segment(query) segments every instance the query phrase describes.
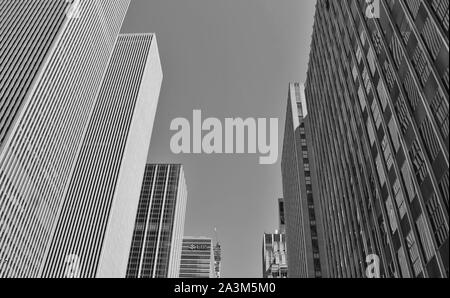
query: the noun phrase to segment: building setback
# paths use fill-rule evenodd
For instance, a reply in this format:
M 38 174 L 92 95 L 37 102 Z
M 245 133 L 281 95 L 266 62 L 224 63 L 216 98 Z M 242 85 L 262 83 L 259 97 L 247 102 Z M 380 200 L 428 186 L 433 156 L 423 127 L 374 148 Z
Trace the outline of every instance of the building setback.
M 41 274 L 45 277 L 124 277 L 141 186 L 140 182 L 144 173 L 162 79 L 162 74 L 156 38 L 153 34 L 120 34 L 118 39 L 92 113 L 59 216 L 47 254 L 45 265 Z
M 306 88 L 306 97 L 311 125 L 311 137 L 317 176 L 318 197 L 323 215 L 326 259 L 331 277 L 365 277 L 367 256 L 375 254 L 381 259 L 381 277 L 449 277 L 449 162 L 449 96 L 449 39 L 449 1 L 427 1 L 417 0 L 379 1 L 380 11 L 374 15 L 366 14 L 368 8 L 366 1 L 338 1 L 318 0 Z
M 282 179 L 283 184 L 285 225 L 288 256 L 288 269 L 290 278 L 319 278 L 327 276 L 326 262 L 324 260 L 320 209 L 314 195 L 312 167 L 310 158 L 312 154 L 308 144 L 304 102 L 304 87 L 298 83 L 291 83 L 289 87 L 287 111 L 282 158 Z
M 154 165 L 150 164 L 146 166 L 139 203 L 135 219 L 134 229 L 128 261 L 126 278 L 178 278 L 182 248 L 187 195 L 186 184 L 183 167 L 179 165 Z
M 179 278 L 211 278 L 215 277 L 214 261 L 213 248 L 213 244 L 212 239 L 208 238 L 200 237 L 184 237 L 183 241 L 181 257 L 180 270 Z
M 63 0 L 43 1 L 2 1 L 2 60 L 0 103 L 0 253 L 0 277 L 38 277 L 43 266 L 47 249 L 52 238 L 53 228 L 57 222 L 69 182 L 97 96 L 118 34 L 130 2 L 129 0 L 94 0 L 77 2 L 79 15 L 66 13 L 73 3 Z

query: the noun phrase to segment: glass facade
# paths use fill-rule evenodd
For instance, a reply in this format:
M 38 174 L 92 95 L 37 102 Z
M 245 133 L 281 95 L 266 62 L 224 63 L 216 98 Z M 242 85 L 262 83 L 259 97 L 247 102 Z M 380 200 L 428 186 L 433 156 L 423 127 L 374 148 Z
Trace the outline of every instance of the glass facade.
M 144 176 L 131 246 L 126 277 L 131 278 L 164 278 L 178 277 L 178 272 L 180 259 L 182 239 L 184 228 L 184 216 L 186 201 L 186 194 L 183 170 L 181 165 L 147 165 Z
M 331 277 L 365 277 L 366 256 L 373 254 L 380 256 L 382 277 L 448 277 L 449 271 L 448 221 L 449 213 L 449 165 L 448 161 L 449 141 L 449 64 L 449 0 L 422 1 L 418 0 L 379 0 L 379 14 L 369 17 L 366 13 L 369 8 L 366 1 L 352 0 L 333 1 L 318 0 L 306 87 L 306 97 L 311 125 L 311 136 L 317 176 L 316 180 L 324 230 L 326 259 Z
M 214 277 L 216 278 L 220 278 L 221 276 L 221 271 L 222 255 L 222 251 L 221 246 L 219 242 L 217 242 L 213 249 L 214 257 Z

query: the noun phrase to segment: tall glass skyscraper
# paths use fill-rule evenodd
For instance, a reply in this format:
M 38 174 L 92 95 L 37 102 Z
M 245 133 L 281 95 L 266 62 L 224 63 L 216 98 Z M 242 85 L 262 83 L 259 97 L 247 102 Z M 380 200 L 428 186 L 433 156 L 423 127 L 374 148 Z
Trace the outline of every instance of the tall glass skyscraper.
M 180 278 L 211 278 L 215 277 L 214 265 L 213 244 L 212 239 L 208 238 L 200 237 L 187 237 L 185 236 L 183 240 L 180 268 Z
M 135 217 L 152 131 L 162 79 L 162 73 L 156 38 L 153 34 L 120 34 L 117 41 L 95 105 L 89 120 L 84 137 L 59 214 L 48 249 L 42 277 L 125 277 L 127 264 Z
M 365 277 L 368 255 L 377 255 L 381 261 L 381 277 L 449 277 L 449 106 L 449 0 L 376 0 L 372 2 L 352 0 L 338 1 L 318 0 L 306 88 L 306 97 L 311 125 L 311 136 L 317 176 L 317 194 L 323 215 L 326 259 L 331 277 Z
M 311 158 L 312 153 L 307 139 L 306 128 L 306 110 L 304 98 L 304 87 L 298 83 L 290 83 L 289 88 L 288 101 L 282 158 L 282 178 L 284 199 L 283 209 L 288 250 L 288 269 L 290 278 L 318 278 L 326 276 L 326 262 L 324 262 L 322 233 L 320 210 L 317 205 L 312 182 L 314 173 Z
M 0 6 L 2 18 L 2 46 L 0 50 L 2 59 L 0 102 L 0 249 L 0 277 L 38 277 L 64 201 L 70 180 L 92 111 L 96 103 L 100 87 L 123 20 L 130 0 L 101 0 L 69 1 L 63 0 L 31 1 L 3 1 Z
M 187 194 L 186 183 L 182 165 L 158 165 L 148 164 L 145 170 L 139 202 L 137 210 L 126 275 L 127 278 L 178 278 L 182 251 Z

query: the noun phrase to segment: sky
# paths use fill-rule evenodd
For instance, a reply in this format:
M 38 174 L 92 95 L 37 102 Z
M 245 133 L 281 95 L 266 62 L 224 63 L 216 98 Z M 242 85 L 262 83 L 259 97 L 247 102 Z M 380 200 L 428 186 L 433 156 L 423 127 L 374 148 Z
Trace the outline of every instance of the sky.
M 281 171 L 280 165 L 288 89 L 289 82 L 305 82 L 315 6 L 315 0 L 132 0 L 122 31 L 126 33 L 151 32 L 156 33 L 164 76 L 149 154 L 148 163 L 180 163 L 184 165 L 188 194 L 185 228 L 185 236 L 213 237 L 216 226 L 223 253 L 222 276 L 232 278 L 258 278 L 262 276 L 262 233 L 273 233 L 278 227 L 278 198 L 282 196 Z M 171 153 L 170 140 L 175 133 L 169 129 L 173 119 L 183 117 L 192 122 L 193 110 L 202 110 L 203 119 L 214 116 L 224 123 L 224 118 L 279 118 L 279 151 L 278 162 L 273 165 L 259 165 L 258 155 L 222 155 L 192 154 L 176 155 Z

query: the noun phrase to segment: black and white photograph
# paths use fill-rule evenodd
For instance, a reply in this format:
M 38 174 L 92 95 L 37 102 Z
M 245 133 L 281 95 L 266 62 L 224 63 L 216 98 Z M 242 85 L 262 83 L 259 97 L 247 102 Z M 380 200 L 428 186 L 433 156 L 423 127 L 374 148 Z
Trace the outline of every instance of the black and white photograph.
M 164 293 L 154 297 L 223 296 L 260 296 L 288 297 L 296 287 L 326 288 L 333 280 L 347 288 L 345 280 L 440 279 L 449 279 L 449 0 L 0 0 L 0 279 L 121 279 L 158 287 Z

